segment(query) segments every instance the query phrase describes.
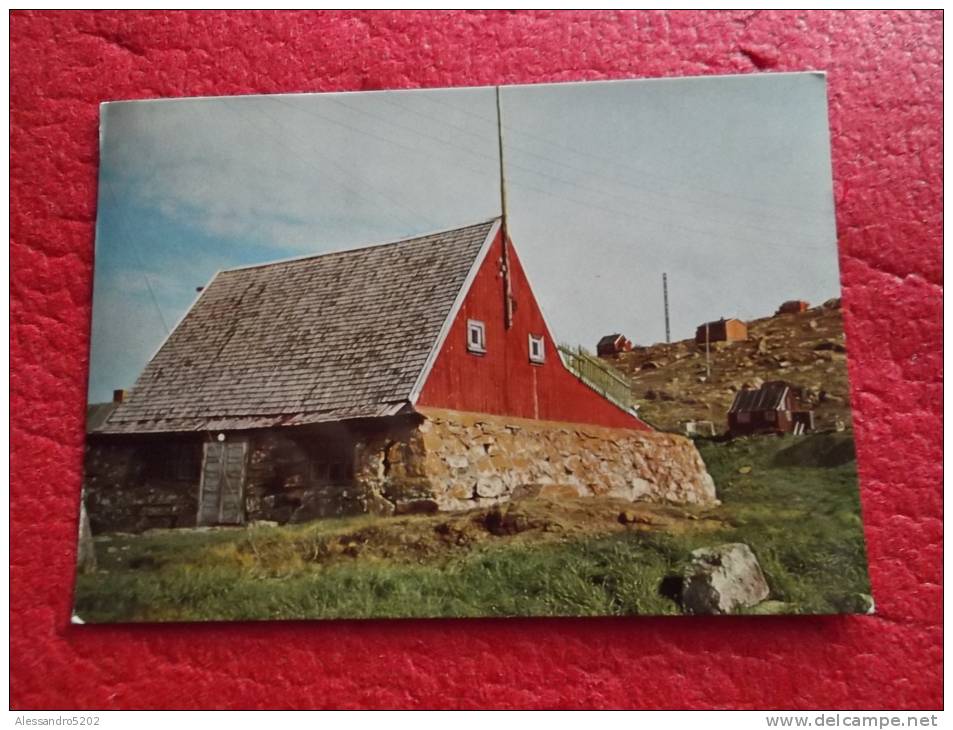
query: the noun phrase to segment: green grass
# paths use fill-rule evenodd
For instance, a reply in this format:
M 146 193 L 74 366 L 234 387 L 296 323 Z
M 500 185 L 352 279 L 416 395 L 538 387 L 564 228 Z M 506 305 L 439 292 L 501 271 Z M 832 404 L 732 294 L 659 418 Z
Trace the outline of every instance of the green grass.
M 78 577 L 75 612 L 88 622 L 127 621 L 395 617 L 527 616 L 677 614 L 680 607 L 658 590 L 665 577 L 680 572 L 693 548 L 725 542 L 745 542 L 754 550 L 768 579 L 773 600 L 785 602 L 793 612 L 818 613 L 860 610 L 856 595 L 869 592 L 854 463 L 843 444 L 846 434 L 789 438 L 746 439 L 728 443 L 697 441 L 724 503 L 709 514 L 723 521 L 716 531 L 685 529 L 668 533 L 630 531 L 581 539 L 540 543 L 492 538 L 466 549 L 421 550 L 412 545 L 394 554 L 351 557 L 335 538 L 360 531 L 372 541 L 380 522 L 371 517 L 320 520 L 306 525 L 212 532 L 168 532 L 135 536 L 118 536 L 96 543 L 101 572 Z M 819 466 L 789 466 L 791 448 L 798 448 L 799 460 Z
M 856 609 L 856 594 L 870 592 L 852 439 L 852 433 L 807 435 L 803 437 L 742 439 L 726 443 L 696 442 L 716 483 L 733 528 L 725 533 L 724 538 L 747 543 L 754 550 L 768 579 L 773 598 L 795 604 L 804 613 L 825 613 Z M 799 462 L 813 466 L 789 466 L 795 454 Z M 738 469 L 751 465 L 751 473 L 740 474 Z

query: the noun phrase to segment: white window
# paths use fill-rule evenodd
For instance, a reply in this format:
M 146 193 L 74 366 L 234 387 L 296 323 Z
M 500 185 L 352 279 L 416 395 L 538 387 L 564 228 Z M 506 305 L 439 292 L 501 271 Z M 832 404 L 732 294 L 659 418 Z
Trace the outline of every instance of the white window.
M 545 363 L 545 349 L 543 336 L 538 336 L 530 334 L 529 337 L 529 358 L 530 362 L 540 364 Z
M 468 351 L 473 353 L 482 354 L 486 352 L 485 328 L 483 321 L 472 320 L 468 320 L 467 325 L 467 347 Z

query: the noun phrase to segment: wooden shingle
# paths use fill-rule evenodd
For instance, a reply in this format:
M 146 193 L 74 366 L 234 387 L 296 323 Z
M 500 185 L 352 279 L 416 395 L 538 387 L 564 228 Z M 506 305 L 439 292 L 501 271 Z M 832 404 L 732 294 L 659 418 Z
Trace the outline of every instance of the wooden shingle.
M 379 416 L 395 412 L 406 403 L 460 291 L 496 221 L 487 222 L 394 243 L 219 272 L 146 367 L 125 400 L 96 431 L 108 433 L 243 429 Z

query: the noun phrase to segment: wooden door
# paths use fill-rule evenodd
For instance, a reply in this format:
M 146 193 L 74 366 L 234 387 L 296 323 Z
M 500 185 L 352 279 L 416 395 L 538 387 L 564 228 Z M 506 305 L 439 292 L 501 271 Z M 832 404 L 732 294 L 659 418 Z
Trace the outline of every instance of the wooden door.
M 226 524 L 240 524 L 244 522 L 243 491 L 245 471 L 245 458 L 247 445 L 246 441 L 216 442 L 205 442 L 203 458 L 203 467 L 200 486 L 198 524 L 203 525 Z

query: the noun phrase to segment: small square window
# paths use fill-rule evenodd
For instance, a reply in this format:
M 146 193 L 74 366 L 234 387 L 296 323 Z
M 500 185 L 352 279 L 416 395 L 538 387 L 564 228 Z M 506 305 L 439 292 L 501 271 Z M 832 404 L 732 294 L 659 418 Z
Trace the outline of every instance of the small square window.
M 543 336 L 529 335 L 529 360 L 533 363 L 541 364 L 545 362 L 545 348 Z
M 483 322 L 475 320 L 468 320 L 467 325 L 467 349 L 471 352 L 481 354 L 486 352 L 485 327 Z

